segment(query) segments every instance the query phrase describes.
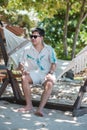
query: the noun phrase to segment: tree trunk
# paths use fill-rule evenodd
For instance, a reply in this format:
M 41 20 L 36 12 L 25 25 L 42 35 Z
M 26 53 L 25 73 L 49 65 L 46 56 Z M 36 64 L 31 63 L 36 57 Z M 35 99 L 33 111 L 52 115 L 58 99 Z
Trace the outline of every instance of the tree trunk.
M 65 16 L 64 29 L 63 44 L 64 44 L 64 54 L 66 58 L 68 55 L 67 42 L 67 29 L 69 17 L 69 13 L 71 6 L 70 2 L 68 1 L 70 0 L 67 0 L 67 8 Z
M 84 10 L 86 2 L 86 0 L 83 0 L 82 3 L 81 9 L 80 12 L 80 16 L 77 22 L 76 30 L 75 33 L 73 41 L 72 54 L 71 53 L 72 60 L 75 56 L 75 52 L 77 39 L 78 39 L 78 35 L 80 30 L 80 25 L 81 25 L 84 14 Z

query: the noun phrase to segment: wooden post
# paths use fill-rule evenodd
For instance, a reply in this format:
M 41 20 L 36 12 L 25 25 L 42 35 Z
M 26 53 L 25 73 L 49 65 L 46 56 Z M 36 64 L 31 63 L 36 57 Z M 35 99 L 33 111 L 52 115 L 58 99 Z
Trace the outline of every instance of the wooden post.
M 87 78 L 83 86 L 80 87 L 78 95 L 76 100 L 73 106 L 73 111 L 72 115 L 75 116 L 80 116 L 84 114 L 87 114 L 87 108 L 85 107 L 81 107 L 82 100 L 85 92 L 87 92 Z

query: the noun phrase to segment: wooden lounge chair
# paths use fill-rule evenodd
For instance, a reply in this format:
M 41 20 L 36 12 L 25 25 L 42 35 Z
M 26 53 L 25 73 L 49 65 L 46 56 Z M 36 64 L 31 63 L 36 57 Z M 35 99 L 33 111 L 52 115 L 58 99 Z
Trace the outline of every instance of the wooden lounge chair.
M 8 76 L 9 77 L 5 79 L 1 87 L 0 88 L 0 96 L 1 98 L 0 97 L 1 101 L 3 99 L 13 102 L 21 104 L 25 104 L 25 100 L 23 98 L 20 88 L 16 79 L 13 75 L 11 70 L 9 70 L 7 64 L 8 66 L 8 62 L 10 55 L 11 57 L 14 52 L 15 49 L 15 51 L 19 49 L 20 48 L 16 46 L 13 50 L 10 51 L 12 52 L 7 52 L 7 51 L 4 44 L 4 39 L 3 41 L 1 34 L 0 37 L 0 44 L 2 51 L 3 56 L 5 63 L 6 68 Z M 50 103 L 48 102 L 45 107 L 52 109 L 56 109 L 64 111 L 72 111 L 72 115 L 75 116 L 80 116 L 87 113 L 87 108 L 85 107 L 81 107 L 81 104 L 84 93 L 87 92 L 87 80 L 86 80 L 83 86 L 81 86 L 77 95 L 77 99 L 75 101 L 73 105 L 69 105 L 56 103 Z M 13 91 L 14 96 L 13 98 L 5 97 L 7 98 L 1 97 L 2 96 L 4 91 L 9 83 L 10 83 Z M 39 102 L 40 101 L 34 100 L 33 103 L 36 106 L 38 106 Z M 65 70 L 62 74 L 67 71 L 67 70 L 71 69 L 73 67 L 71 67 L 68 69 L 66 67 L 66 71 Z M 27 42 L 24 43 L 27 44 Z M 12 56 L 11 58 L 13 58 Z

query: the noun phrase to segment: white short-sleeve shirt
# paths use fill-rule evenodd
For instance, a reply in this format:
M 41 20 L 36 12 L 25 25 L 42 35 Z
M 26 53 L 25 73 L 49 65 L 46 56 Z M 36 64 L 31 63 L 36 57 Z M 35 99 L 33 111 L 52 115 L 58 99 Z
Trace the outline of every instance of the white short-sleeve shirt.
M 42 52 L 38 52 L 34 47 L 32 44 L 24 50 L 23 56 L 21 57 L 20 62 L 24 64 L 24 67 L 26 71 L 30 73 L 30 74 L 35 72 L 39 74 L 43 77 L 45 77 L 45 75 L 49 72 L 51 65 L 51 63 L 57 63 L 56 55 L 55 54 L 54 50 L 51 46 L 47 45 L 44 43 L 44 48 L 40 51 Z M 31 78 L 33 78 L 32 75 Z

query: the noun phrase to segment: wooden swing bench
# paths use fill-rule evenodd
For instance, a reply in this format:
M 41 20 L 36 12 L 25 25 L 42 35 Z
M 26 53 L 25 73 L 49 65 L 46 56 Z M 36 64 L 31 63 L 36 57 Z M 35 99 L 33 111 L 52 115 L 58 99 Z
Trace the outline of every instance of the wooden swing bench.
M 5 47 L 4 43 L 6 42 L 2 39 L 2 35 L 0 33 L 0 45 L 3 57 L 5 63 L 4 70 L 6 70 L 7 74 L 7 76 L 3 76 L 1 75 L 0 77 L 3 78 L 3 82 L 0 88 L 0 100 L 4 100 L 8 101 L 12 103 L 15 103 L 24 105 L 25 103 L 25 101 L 22 94 L 21 90 L 19 86 L 19 84 L 16 78 L 13 74 L 12 71 L 7 68 L 8 57 Z M 72 116 L 80 116 L 87 113 L 87 107 L 85 107 L 81 106 L 82 100 L 85 92 L 87 92 L 87 78 L 83 86 L 81 86 L 77 95 L 77 97 L 73 105 L 62 104 L 58 103 L 48 102 L 47 103 L 45 106 L 46 108 L 59 110 L 66 111 L 70 111 L 72 112 Z M 2 96 L 5 90 L 8 85 L 9 84 L 10 84 L 13 92 L 13 96 L 9 97 L 4 97 Z M 40 102 L 41 101 L 33 100 L 32 101 L 34 106 L 38 106 Z M 0 69 L 3 69 L 3 66 L 1 66 Z

